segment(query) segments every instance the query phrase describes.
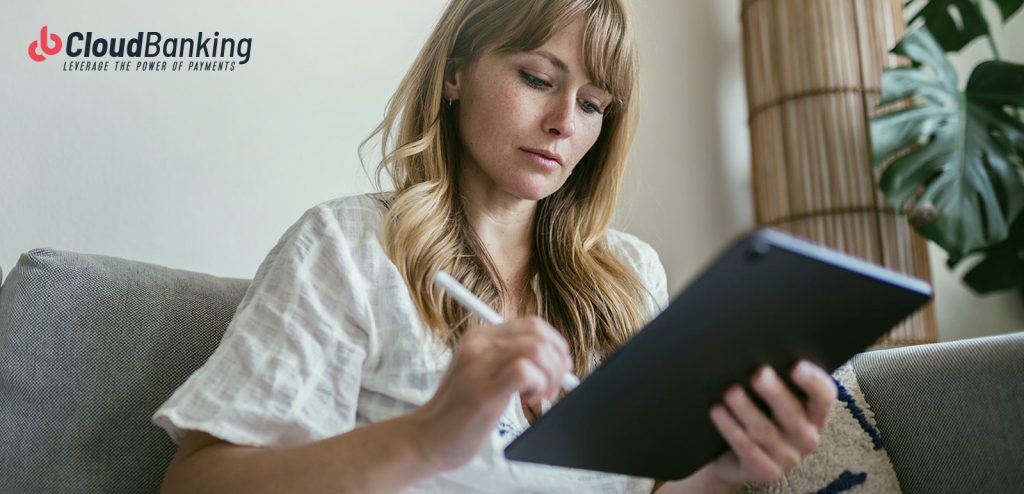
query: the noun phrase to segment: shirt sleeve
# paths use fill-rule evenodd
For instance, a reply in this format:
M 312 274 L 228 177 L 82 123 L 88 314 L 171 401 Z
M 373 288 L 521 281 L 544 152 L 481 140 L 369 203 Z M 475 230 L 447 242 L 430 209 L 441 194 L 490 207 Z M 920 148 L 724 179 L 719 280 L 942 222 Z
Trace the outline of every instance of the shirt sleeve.
M 633 235 L 621 231 L 609 230 L 610 245 L 634 271 L 653 298 L 651 306 L 651 319 L 666 308 L 669 302 L 666 272 L 658 254 L 649 244 Z
M 199 430 L 235 444 L 254 446 L 283 446 L 309 442 L 353 429 L 363 364 L 367 356 L 368 337 L 365 324 L 369 305 L 344 227 L 337 216 L 319 206 L 309 210 L 289 228 L 261 264 L 214 354 L 157 410 L 152 420 L 179 443 L 188 430 Z
M 645 277 L 647 280 L 647 285 L 654 296 L 657 304 L 656 310 L 657 314 L 666 309 L 669 303 L 669 297 L 666 272 L 658 254 L 651 246 L 645 243 L 645 245 L 649 251 L 646 257 L 647 261 L 645 264 Z

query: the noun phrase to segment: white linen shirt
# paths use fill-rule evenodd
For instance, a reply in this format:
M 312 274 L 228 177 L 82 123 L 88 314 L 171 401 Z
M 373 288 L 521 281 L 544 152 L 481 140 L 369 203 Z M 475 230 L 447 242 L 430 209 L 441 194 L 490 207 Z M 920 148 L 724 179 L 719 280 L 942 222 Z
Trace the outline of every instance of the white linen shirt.
M 386 209 L 372 194 L 331 199 L 308 210 L 284 234 L 260 266 L 214 354 L 155 412 L 152 420 L 179 443 L 188 430 L 199 430 L 238 445 L 267 447 L 295 445 L 339 435 L 362 425 L 389 419 L 415 410 L 434 394 L 452 353 L 433 338 L 419 317 L 402 276 L 383 250 L 377 235 Z M 529 425 L 515 394 L 488 442 L 467 465 L 418 482 L 403 493 L 487 493 L 524 492 L 650 493 L 653 483 L 650 479 L 507 461 L 502 449 Z M 635 273 L 657 300 L 651 311 L 663 309 L 667 303 L 665 272 L 653 248 L 631 235 L 609 229 L 607 243 Z

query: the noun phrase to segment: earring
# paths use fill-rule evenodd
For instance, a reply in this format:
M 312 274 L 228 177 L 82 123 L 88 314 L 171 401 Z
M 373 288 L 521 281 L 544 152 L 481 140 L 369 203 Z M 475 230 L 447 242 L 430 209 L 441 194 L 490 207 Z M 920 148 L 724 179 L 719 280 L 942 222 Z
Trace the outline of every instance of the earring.
M 448 99 L 448 105 L 450 110 L 452 109 L 453 101 L 453 99 Z

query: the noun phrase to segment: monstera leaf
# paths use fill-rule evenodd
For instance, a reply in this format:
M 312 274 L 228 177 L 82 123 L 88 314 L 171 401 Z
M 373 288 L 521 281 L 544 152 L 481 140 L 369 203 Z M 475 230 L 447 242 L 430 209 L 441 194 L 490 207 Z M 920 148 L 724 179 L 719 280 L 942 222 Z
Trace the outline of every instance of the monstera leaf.
M 982 12 L 982 0 L 930 0 L 911 18 L 911 23 L 919 19 L 923 19 L 926 26 L 945 51 L 958 51 L 979 36 L 989 35 L 991 30 L 985 17 Z M 1010 17 L 1024 4 L 1024 0 L 989 0 L 997 6 L 1004 22 Z M 925 3 L 917 0 L 906 1 L 907 9 L 913 9 L 918 4 Z
M 964 282 L 978 293 L 987 293 L 1010 289 L 1016 286 L 1024 291 L 1024 244 L 1024 215 L 1020 215 L 1011 227 L 1009 237 L 1004 241 L 985 250 L 983 258 L 966 272 L 963 278 Z
M 1024 178 L 1021 159 L 1024 154 L 1024 125 L 1015 115 L 1014 108 L 1024 106 L 1024 66 L 1003 62 L 984 62 L 975 69 L 964 92 L 959 92 L 955 70 L 945 58 L 942 49 L 925 27 L 909 33 L 892 51 L 913 60 L 914 66 L 886 70 L 883 76 L 881 106 L 910 98 L 911 106 L 880 114 L 872 119 L 873 158 L 876 166 L 889 162 L 880 179 L 879 187 L 898 211 L 909 210 L 917 231 L 949 252 L 949 264 L 954 267 L 965 255 L 1005 242 L 1009 228 L 1024 207 Z

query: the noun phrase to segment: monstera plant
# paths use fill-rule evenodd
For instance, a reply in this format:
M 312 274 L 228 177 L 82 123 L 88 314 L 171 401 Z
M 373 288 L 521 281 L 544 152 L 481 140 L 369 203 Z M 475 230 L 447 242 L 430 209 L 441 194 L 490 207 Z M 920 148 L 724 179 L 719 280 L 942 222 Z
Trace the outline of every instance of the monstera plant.
M 882 169 L 879 187 L 897 211 L 907 213 L 915 230 L 948 252 L 948 265 L 951 269 L 967 258 L 978 259 L 964 276 L 964 282 L 979 294 L 1013 288 L 1024 294 L 1024 109 L 1024 65 L 1002 60 L 992 32 L 1000 23 L 987 20 L 981 0 L 908 0 L 907 12 L 914 12 L 908 33 L 892 51 L 909 59 L 911 65 L 885 70 L 882 80 L 880 110 L 870 121 L 874 164 Z M 945 53 L 958 51 L 974 39 L 987 36 L 994 58 L 976 65 L 963 88 L 959 86 L 957 73 Z M 1003 23 L 1018 11 L 1024 0 L 985 0 L 996 4 Z

